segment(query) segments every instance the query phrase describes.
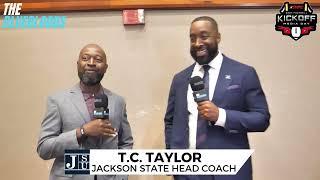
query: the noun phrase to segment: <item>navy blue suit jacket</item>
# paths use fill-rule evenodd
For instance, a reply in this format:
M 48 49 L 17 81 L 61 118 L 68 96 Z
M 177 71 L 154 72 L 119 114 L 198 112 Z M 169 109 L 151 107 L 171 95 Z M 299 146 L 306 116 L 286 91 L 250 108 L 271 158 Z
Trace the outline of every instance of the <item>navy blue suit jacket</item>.
M 258 76 L 254 68 L 231 59 L 223 55 L 223 60 L 212 101 L 215 105 L 226 110 L 226 120 L 225 127 L 215 126 L 209 126 L 206 143 L 206 149 L 250 149 L 249 145 L 247 132 L 261 132 L 266 130 L 269 125 L 270 116 L 266 99 L 260 84 Z M 187 92 L 190 79 L 195 63 L 174 76 L 170 89 L 167 109 L 164 120 L 165 122 L 165 138 L 166 148 L 171 149 L 187 149 L 189 146 L 189 138 L 188 117 L 189 113 L 187 107 Z M 214 180 L 252 180 L 252 174 L 251 159 L 249 159 L 241 169 L 236 176 L 216 176 Z

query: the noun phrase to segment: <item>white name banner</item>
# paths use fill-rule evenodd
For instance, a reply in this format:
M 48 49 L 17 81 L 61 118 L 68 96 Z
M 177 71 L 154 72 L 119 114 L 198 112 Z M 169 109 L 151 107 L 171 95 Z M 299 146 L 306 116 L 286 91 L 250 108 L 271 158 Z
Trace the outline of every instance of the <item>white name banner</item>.
M 112 175 L 116 174 L 123 175 L 235 175 L 240 169 L 252 154 L 255 150 L 233 150 L 227 149 L 229 150 L 90 150 L 89 164 L 90 174 L 95 175 Z

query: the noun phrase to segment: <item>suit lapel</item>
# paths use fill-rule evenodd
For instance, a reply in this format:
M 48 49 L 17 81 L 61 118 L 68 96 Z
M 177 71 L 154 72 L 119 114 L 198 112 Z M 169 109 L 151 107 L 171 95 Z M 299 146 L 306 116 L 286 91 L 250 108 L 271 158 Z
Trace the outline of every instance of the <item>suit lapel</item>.
M 224 95 L 225 93 L 227 88 L 231 82 L 232 81 L 232 77 L 230 73 L 229 72 L 230 67 L 229 66 L 229 60 L 224 56 L 223 55 L 223 60 L 218 77 L 216 85 L 215 90 L 212 101 L 215 104 L 219 106 L 223 101 Z
M 87 108 L 86 105 L 83 95 L 81 91 L 80 86 L 81 85 L 77 84 L 70 90 L 71 96 L 71 101 L 76 108 L 79 112 L 80 115 L 81 113 L 81 116 L 84 122 L 86 122 L 90 121 L 90 116 Z
M 188 108 L 187 95 L 189 84 L 191 77 L 195 64 L 195 63 L 189 67 L 186 71 L 184 76 L 183 77 L 181 86 L 181 90 L 180 89 L 179 93 L 182 92 L 181 93 L 183 97 L 182 96 L 182 101 L 183 109 L 185 109 L 187 111 L 186 115 L 188 116 Z M 187 117 L 186 117 L 187 120 L 189 118 Z
M 177 106 L 176 104 L 177 110 L 174 112 L 178 114 L 174 114 L 178 117 L 179 128 L 175 129 L 175 134 L 179 135 L 174 138 L 176 142 L 180 142 L 175 145 L 180 148 L 187 148 L 189 143 L 189 139 L 188 122 L 189 121 L 188 114 L 189 116 L 188 107 L 187 96 L 189 83 L 194 66 L 194 64 L 189 67 L 184 72 L 180 77 L 176 85 L 176 94 Z
M 115 103 L 116 103 L 115 99 L 115 96 L 112 96 L 112 93 L 108 90 L 104 88 L 103 88 L 105 96 L 106 94 L 108 98 L 108 102 L 109 116 L 109 120 L 112 121 L 116 118 L 114 118 L 115 112 L 115 106 L 116 108 Z

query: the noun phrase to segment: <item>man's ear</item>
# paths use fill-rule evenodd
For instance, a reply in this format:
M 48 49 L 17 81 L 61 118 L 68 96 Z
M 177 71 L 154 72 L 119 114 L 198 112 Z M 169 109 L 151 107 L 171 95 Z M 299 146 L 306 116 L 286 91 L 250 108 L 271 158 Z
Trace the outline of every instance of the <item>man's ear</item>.
M 108 68 L 108 64 L 105 65 L 104 74 L 106 72 Z
M 221 35 L 222 34 L 218 33 L 217 38 L 217 42 L 220 43 L 221 39 Z

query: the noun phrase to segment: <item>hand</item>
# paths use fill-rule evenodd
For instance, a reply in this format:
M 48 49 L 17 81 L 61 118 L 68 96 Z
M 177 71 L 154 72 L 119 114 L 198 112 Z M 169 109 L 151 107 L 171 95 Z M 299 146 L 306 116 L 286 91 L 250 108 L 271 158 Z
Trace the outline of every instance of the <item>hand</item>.
M 84 131 L 87 136 L 106 136 L 113 137 L 117 135 L 116 129 L 112 127 L 111 123 L 109 120 L 105 119 L 94 119 L 96 120 L 92 120 L 84 125 L 83 126 Z
M 200 116 L 206 120 L 213 122 L 216 122 L 218 120 L 219 114 L 219 110 L 217 106 L 210 101 L 203 101 L 198 103 L 198 107 L 197 108 L 200 115 Z

